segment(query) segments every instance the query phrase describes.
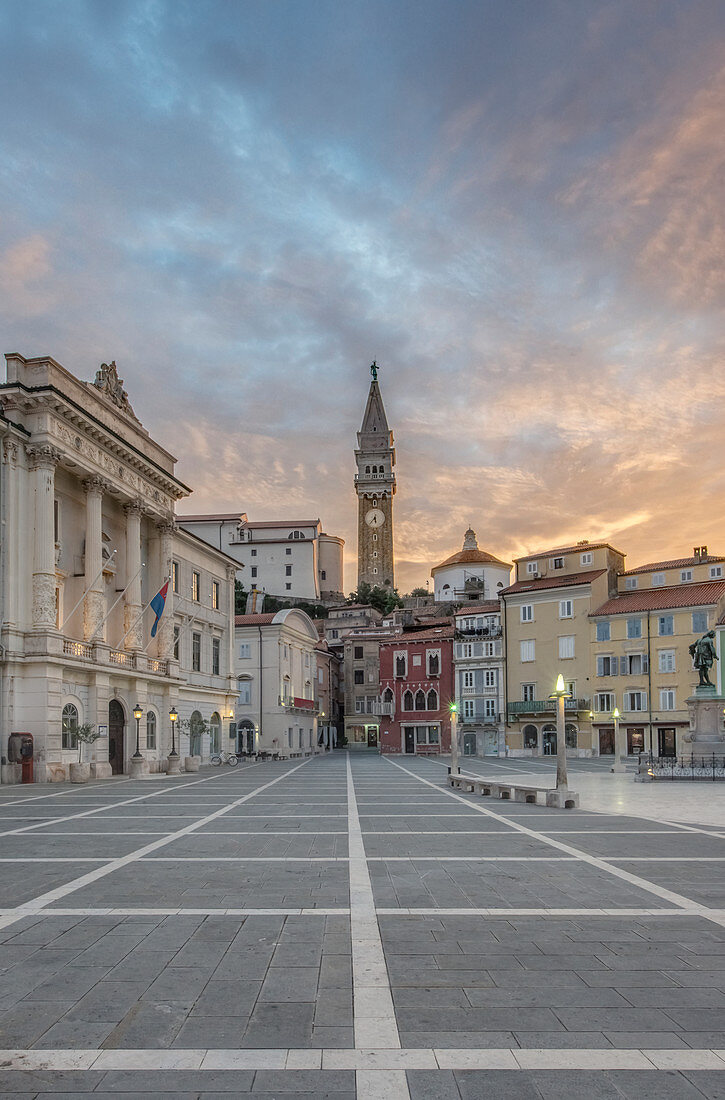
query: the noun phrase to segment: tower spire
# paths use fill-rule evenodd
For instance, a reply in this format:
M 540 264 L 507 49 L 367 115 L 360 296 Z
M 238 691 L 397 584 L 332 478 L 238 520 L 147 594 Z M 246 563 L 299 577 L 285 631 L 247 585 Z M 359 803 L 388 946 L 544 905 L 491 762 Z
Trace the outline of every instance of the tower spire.
M 375 359 L 369 368 L 372 377 L 360 431 L 357 434 L 355 489 L 358 497 L 358 583 L 364 582 L 373 586 L 394 587 L 393 519 L 393 498 L 396 488 L 394 439 L 388 424 L 377 378 L 378 368 Z

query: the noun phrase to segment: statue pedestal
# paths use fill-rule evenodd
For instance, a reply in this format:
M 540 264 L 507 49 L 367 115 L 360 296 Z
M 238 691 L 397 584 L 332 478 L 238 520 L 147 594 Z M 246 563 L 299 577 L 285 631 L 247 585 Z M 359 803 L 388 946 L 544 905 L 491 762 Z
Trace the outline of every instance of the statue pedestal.
M 701 685 L 696 688 L 695 695 L 686 700 L 689 714 L 690 728 L 683 740 L 686 744 L 685 751 L 696 754 L 721 756 L 725 754 L 725 724 L 724 719 L 725 697 L 718 695 L 715 686 Z

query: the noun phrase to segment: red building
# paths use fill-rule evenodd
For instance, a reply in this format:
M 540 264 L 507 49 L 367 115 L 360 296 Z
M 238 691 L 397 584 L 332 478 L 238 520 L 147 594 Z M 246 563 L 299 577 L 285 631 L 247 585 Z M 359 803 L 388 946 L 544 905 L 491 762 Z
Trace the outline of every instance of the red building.
M 453 626 L 446 623 L 440 626 L 403 634 L 380 645 L 380 689 L 381 695 L 380 744 L 382 753 L 430 754 L 450 751 L 451 722 L 450 705 L 454 699 L 453 674 Z

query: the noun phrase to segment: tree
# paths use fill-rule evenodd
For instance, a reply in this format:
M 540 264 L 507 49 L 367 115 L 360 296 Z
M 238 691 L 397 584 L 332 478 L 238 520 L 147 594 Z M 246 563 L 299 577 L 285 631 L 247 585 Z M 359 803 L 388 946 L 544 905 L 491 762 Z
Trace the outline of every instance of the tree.
M 420 586 L 412 589 L 410 593 L 409 592 L 410 597 L 428 597 L 430 594 L 428 588 Z
M 390 613 L 394 608 L 403 606 L 403 601 L 399 595 L 397 589 L 385 588 L 378 586 L 372 586 L 366 582 L 360 582 L 357 591 L 351 592 L 346 603 L 369 605 L 385 615 Z
M 81 763 L 82 751 L 83 744 L 92 744 L 102 736 L 99 732 L 95 732 L 95 727 L 91 724 L 85 723 L 78 726 L 72 731 L 78 747 L 78 762 Z

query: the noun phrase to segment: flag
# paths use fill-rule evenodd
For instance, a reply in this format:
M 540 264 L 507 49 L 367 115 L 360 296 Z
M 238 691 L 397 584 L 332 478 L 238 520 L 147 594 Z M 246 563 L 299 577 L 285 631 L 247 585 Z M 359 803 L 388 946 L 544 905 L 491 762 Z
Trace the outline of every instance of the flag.
M 150 602 L 150 606 L 154 612 L 156 617 L 151 629 L 151 638 L 155 637 L 160 619 L 164 611 L 169 583 L 168 580 Z

